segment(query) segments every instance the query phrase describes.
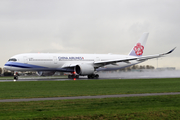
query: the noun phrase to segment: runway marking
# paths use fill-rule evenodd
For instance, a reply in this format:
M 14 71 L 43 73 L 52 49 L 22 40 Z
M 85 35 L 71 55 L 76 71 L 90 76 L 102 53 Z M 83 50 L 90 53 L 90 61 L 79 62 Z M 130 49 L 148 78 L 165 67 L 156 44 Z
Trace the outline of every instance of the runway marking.
M 153 93 L 137 94 L 129 94 L 113 95 L 106 95 L 90 96 L 83 96 L 67 97 L 61 97 L 45 98 L 36 98 L 20 99 L 6 99 L 0 100 L 0 102 L 24 102 L 33 101 L 37 101 L 52 100 L 65 100 L 80 99 L 91 99 L 106 98 L 111 98 L 126 97 L 132 97 L 147 96 L 153 96 L 168 95 L 176 95 L 180 94 L 180 92 L 174 92 L 172 93 Z

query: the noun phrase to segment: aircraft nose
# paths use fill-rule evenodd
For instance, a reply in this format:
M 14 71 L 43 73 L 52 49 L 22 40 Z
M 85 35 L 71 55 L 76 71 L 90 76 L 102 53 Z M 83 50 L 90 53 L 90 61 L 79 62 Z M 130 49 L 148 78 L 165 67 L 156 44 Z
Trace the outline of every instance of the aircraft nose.
M 12 67 L 10 66 L 6 63 L 3 68 L 7 70 L 8 70 Z

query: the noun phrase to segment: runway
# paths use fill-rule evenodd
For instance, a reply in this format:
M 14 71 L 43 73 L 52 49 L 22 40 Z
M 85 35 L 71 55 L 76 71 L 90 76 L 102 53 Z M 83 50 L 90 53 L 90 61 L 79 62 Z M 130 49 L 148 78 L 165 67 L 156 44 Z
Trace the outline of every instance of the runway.
M 68 97 L 61 97 L 45 98 L 37 98 L 21 99 L 6 99 L 0 100 L 0 102 L 23 102 L 34 101 L 38 101 L 53 100 L 66 100 L 81 99 L 93 99 L 108 98 L 113 98 L 128 97 L 133 97 L 148 96 L 153 96 L 168 95 L 180 95 L 180 92 L 175 92 L 171 93 L 153 93 L 137 94 L 129 94 L 113 95 L 106 95 L 90 96 L 84 96 Z
M 110 79 L 139 79 L 156 78 L 180 78 L 180 70 L 165 70 L 161 71 L 157 70 L 147 70 L 145 71 L 138 71 L 122 72 L 98 72 L 99 76 L 100 76 L 99 79 L 95 79 L 93 80 Z M 26 77 L 20 76 L 18 81 L 16 82 L 21 81 L 62 81 L 71 80 L 73 79 L 68 79 L 67 76 L 63 77 L 62 76 L 58 77 Z M 86 77 L 80 76 L 80 78 L 76 80 L 91 80 Z M 0 82 L 11 82 L 14 80 L 10 80 L 6 79 L 7 80 L 0 80 Z

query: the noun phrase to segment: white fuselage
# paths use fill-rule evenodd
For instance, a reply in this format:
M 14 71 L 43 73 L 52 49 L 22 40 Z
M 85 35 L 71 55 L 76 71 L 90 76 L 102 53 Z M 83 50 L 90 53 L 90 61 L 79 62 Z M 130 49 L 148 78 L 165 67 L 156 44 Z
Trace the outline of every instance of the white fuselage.
M 101 66 L 96 65 L 92 64 L 97 61 L 105 61 L 115 59 L 134 58 L 133 56 L 124 55 L 104 54 L 67 54 L 47 53 L 28 53 L 26 54 L 21 54 L 13 56 L 4 66 L 5 69 L 13 71 L 56 71 L 67 72 L 71 72 L 74 70 L 66 69 L 65 70 L 66 67 L 74 64 L 89 64 L 93 66 L 96 70 L 96 71 L 105 70 L 114 70 L 123 68 L 129 66 L 139 63 L 141 61 L 133 60 L 130 62 L 123 62 Z

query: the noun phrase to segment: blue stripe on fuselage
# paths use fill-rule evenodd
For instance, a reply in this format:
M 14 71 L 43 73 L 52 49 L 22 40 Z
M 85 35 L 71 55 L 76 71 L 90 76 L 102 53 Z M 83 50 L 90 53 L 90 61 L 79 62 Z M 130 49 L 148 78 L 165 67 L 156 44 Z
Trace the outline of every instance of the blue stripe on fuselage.
M 46 67 L 45 67 L 34 65 L 24 63 L 12 62 L 8 62 L 4 65 L 7 66 L 15 67 L 22 68 L 48 68 Z
M 27 69 L 30 70 L 40 71 L 38 70 L 43 71 L 53 71 L 68 72 L 73 72 L 74 70 L 74 68 L 51 68 L 40 66 L 29 64 L 24 63 L 12 62 L 7 62 L 4 66 L 14 67 L 19 68 L 25 68 L 27 71 Z

